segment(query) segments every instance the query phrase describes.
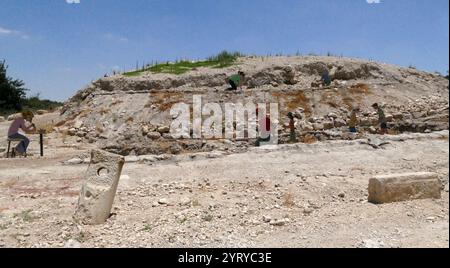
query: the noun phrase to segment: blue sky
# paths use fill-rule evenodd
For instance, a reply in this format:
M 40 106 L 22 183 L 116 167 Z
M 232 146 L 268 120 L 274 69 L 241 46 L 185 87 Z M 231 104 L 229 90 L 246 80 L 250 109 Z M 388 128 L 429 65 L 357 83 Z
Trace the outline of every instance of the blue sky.
M 298 51 L 304 54 L 312 53 L 323 54 L 329 52 L 340 55 L 364 58 L 406 66 L 413 65 L 424 70 L 446 73 L 449 68 L 449 0 L 383 0 L 378 4 L 369 4 L 370 0 L 128 0 L 79 0 L 80 4 L 69 4 L 64 0 L 0 0 L 0 59 L 5 59 L 10 67 L 9 74 L 25 81 L 32 94 L 39 92 L 42 97 L 57 100 L 65 100 L 91 81 L 115 68 L 132 69 L 137 61 L 172 60 L 180 57 L 195 59 L 207 57 L 224 49 L 252 54 L 294 54 Z

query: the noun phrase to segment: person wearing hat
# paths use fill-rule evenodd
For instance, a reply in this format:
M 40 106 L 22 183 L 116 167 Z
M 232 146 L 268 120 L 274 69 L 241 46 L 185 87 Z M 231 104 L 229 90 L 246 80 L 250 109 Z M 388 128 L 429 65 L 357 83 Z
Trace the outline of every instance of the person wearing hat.
M 13 139 L 21 139 L 22 141 L 16 146 L 15 150 L 19 155 L 23 155 L 26 153 L 28 146 L 30 142 L 27 137 L 19 133 L 20 128 L 26 133 L 31 134 L 36 132 L 36 128 L 32 121 L 35 115 L 30 111 L 23 111 L 20 116 L 15 119 L 11 124 L 8 131 L 8 138 Z M 29 124 L 25 124 L 28 120 Z

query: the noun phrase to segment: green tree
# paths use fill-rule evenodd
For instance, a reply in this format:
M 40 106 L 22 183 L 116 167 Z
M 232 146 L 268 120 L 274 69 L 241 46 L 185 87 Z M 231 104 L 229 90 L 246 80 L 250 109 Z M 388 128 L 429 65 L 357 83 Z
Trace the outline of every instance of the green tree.
M 0 112 L 21 111 L 23 103 L 26 95 L 26 91 L 29 91 L 23 86 L 25 85 L 23 81 L 18 79 L 14 79 L 7 76 L 7 70 L 8 66 L 4 60 L 0 62 Z

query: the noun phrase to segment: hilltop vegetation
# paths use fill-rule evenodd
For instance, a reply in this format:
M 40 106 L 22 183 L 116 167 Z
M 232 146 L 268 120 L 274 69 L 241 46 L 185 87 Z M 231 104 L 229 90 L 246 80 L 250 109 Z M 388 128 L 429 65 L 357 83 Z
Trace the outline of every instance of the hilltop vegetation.
M 178 60 L 174 62 L 158 63 L 151 64 L 144 67 L 139 70 L 124 73 L 125 76 L 137 76 L 142 74 L 146 72 L 159 73 L 177 74 L 182 74 L 187 72 L 196 68 L 204 67 L 215 68 L 225 68 L 230 66 L 234 64 L 237 58 L 243 56 L 240 52 L 233 52 L 224 51 L 214 56 L 212 56 L 202 61 Z

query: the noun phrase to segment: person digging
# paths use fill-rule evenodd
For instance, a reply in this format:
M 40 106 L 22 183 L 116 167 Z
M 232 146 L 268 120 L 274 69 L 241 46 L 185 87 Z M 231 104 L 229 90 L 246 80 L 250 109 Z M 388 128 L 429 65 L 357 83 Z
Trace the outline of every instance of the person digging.
M 241 90 L 242 90 L 242 86 L 244 83 L 245 77 L 245 73 L 241 71 L 239 71 L 238 74 L 233 75 L 228 78 L 228 82 L 230 85 L 231 87 L 227 89 L 230 90 L 237 90 L 238 88 Z
M 378 123 L 380 127 L 379 134 L 384 135 L 388 133 L 388 130 L 386 117 L 384 112 L 382 108 L 376 103 L 375 103 L 371 106 L 377 111 L 378 117 Z
M 323 87 L 329 87 L 331 85 L 332 81 L 332 79 L 328 70 L 329 69 L 325 70 L 322 74 L 321 79 L 321 83 Z

